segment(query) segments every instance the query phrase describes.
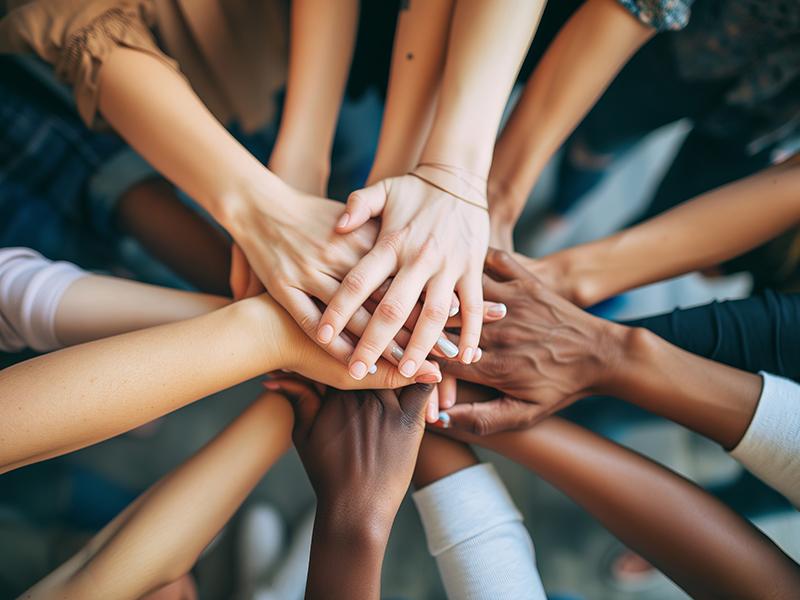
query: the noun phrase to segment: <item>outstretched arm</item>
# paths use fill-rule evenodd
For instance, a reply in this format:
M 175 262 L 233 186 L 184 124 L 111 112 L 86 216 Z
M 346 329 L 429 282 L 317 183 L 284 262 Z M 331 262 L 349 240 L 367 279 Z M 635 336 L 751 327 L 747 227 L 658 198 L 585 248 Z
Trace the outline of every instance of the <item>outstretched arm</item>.
M 32 600 L 63 599 L 134 599 L 156 590 L 186 574 L 192 567 L 200 554 L 238 508 L 266 472 L 288 447 L 293 416 L 290 406 L 281 395 L 266 394 L 251 405 L 245 412 L 193 457 L 156 483 L 100 532 L 76 555 L 20 597 Z
M 396 275 L 350 360 L 351 374 L 358 379 L 377 358 L 403 324 L 424 289 L 426 295 L 422 313 L 399 367 L 402 373 L 414 374 L 442 333 L 453 292 L 458 293 L 464 325 L 459 356 L 467 364 L 476 356 L 483 307 L 479 273 L 488 243 L 488 217 L 486 213 L 485 180 L 491 160 L 494 139 L 507 98 L 543 6 L 537 2 L 457 0 L 454 8 L 435 117 L 418 165 L 412 174 L 383 180 L 351 195 L 337 228 L 340 234 L 357 230 L 372 217 L 381 215 L 381 233 L 373 248 L 349 274 L 326 309 L 317 332 L 317 340 L 324 345 L 345 328 L 354 312 L 389 276 Z
M 325 0 L 294 0 L 291 4 L 291 23 L 288 79 L 279 132 L 269 162 L 270 169 L 290 185 L 305 192 L 320 196 L 326 195 L 334 133 L 352 58 L 358 20 L 359 0 L 332 2 Z
M 539 176 L 549 160 L 630 58 L 657 30 L 640 22 L 615 0 L 588 0 L 571 17 L 548 48 L 526 85 L 524 92 L 505 126 L 496 146 L 489 181 L 489 205 L 492 224 L 492 246 L 510 250 L 513 228 Z
M 800 568 L 757 529 L 694 484 L 641 456 L 564 420 L 551 418 L 528 430 L 481 437 L 458 435 L 463 439 L 482 445 L 525 465 L 575 500 L 629 547 L 639 553 L 695 598 L 717 598 L 788 599 L 794 597 L 800 583 Z
M 55 327 L 63 341 L 73 342 L 124 331 L 129 332 L 53 352 L 0 371 L 0 437 L 3 441 L 0 457 L 0 472 L 59 455 L 117 435 L 201 398 L 261 374 L 283 367 L 342 388 L 355 386 L 343 366 L 312 343 L 280 307 L 265 295 L 211 310 L 226 301 L 219 298 L 192 295 L 106 278 L 86 277 L 75 282 L 56 313 Z M 366 380 L 376 387 L 391 387 L 408 382 L 387 365 L 383 365 Z M 166 324 L 136 331 L 129 330 L 158 323 Z M 90 309 L 96 309 L 97 323 L 93 324 Z M 168 320 L 198 316 L 172 324 Z M 86 322 L 86 331 L 75 325 Z M 93 296 L 86 306 L 87 294 Z
M 539 260 L 520 258 L 528 270 L 566 297 L 583 306 L 589 306 L 621 292 L 643 285 L 696 270 L 717 265 L 760 245 L 800 223 L 800 203 L 797 198 L 797 190 L 800 185 L 800 158 L 768 169 L 757 174 L 713 190 L 649 220 L 600 240 L 564 250 Z
M 395 34 L 387 95 L 376 154 L 367 182 L 368 186 L 382 179 L 403 175 L 410 171 L 417 165 L 432 124 L 442 77 L 455 0 L 436 0 L 425 2 L 409 2 L 401 3 Z

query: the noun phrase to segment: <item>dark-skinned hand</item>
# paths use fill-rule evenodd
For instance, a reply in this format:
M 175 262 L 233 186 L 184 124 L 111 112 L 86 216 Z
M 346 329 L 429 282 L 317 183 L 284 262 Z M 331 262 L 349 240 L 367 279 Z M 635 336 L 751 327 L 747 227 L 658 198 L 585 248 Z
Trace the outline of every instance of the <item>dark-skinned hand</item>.
M 504 303 L 508 309 L 508 315 L 502 320 L 484 325 L 481 339 L 482 359 L 474 365 L 465 365 L 454 362 L 441 362 L 443 372 L 461 379 L 499 390 L 501 396 L 487 402 L 463 402 L 448 410 L 452 425 L 482 435 L 506 430 L 527 428 L 549 415 L 588 395 L 607 392 L 614 379 L 614 374 L 620 363 L 626 328 L 590 315 L 545 286 L 505 252 L 491 250 L 487 258 L 483 292 L 487 300 Z
M 417 384 L 398 390 L 374 390 L 342 391 L 330 388 L 322 399 L 317 389 L 297 381 L 283 380 L 280 387 L 290 395 L 296 415 L 293 439 L 322 509 L 333 512 L 337 517 L 345 517 L 341 511 L 348 513 L 354 519 L 375 519 L 390 526 L 409 485 L 425 426 L 424 411 L 433 386 L 428 384 Z

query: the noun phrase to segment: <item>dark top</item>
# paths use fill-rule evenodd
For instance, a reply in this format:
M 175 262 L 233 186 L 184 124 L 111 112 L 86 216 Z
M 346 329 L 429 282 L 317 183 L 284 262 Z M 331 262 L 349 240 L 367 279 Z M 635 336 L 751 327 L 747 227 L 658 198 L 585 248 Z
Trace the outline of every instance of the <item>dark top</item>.
M 677 309 L 670 313 L 626 322 L 627 325 L 644 327 L 673 344 L 694 354 L 749 372 L 764 371 L 800 382 L 800 294 L 779 294 L 768 290 L 763 294 L 740 300 L 716 302 L 688 309 Z

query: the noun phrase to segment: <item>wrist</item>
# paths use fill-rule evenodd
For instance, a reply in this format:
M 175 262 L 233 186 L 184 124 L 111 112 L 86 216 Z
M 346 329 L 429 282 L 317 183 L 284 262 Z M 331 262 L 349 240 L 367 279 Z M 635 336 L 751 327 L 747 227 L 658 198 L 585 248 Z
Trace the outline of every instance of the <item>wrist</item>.
M 377 554 L 381 556 L 387 544 L 393 520 L 370 510 L 361 511 L 354 509 L 352 505 L 343 506 L 339 504 L 320 501 L 316 512 L 314 530 L 324 535 L 324 539 L 333 541 L 343 548 L 347 548 L 349 552 L 354 552 L 362 554 Z
M 230 188 L 219 194 L 209 203 L 208 209 L 212 217 L 230 233 L 237 241 L 249 231 L 257 214 L 265 214 L 270 216 L 279 214 L 279 199 L 286 196 L 288 186 L 275 175 L 262 166 L 262 172 L 238 179 L 231 184 Z
M 289 361 L 285 353 L 290 344 L 286 344 L 288 337 L 282 330 L 282 310 L 269 295 L 263 294 L 233 303 L 224 310 L 229 311 L 231 315 L 228 325 L 235 324 L 242 332 L 242 339 L 252 344 L 249 355 L 253 356 L 260 366 L 260 372 L 264 373 L 286 367 Z
M 604 374 L 597 388 L 597 392 L 604 395 L 610 395 L 626 400 L 636 400 L 634 390 L 638 389 L 637 381 L 647 377 L 647 373 L 658 344 L 661 340 L 649 330 L 639 327 L 631 327 L 607 321 L 605 336 L 609 347 L 604 351 L 607 355 L 604 359 Z
M 269 169 L 273 172 L 283 181 L 294 188 L 307 193 L 321 196 L 325 196 L 327 191 L 327 185 L 330 173 L 330 149 L 313 141 L 307 142 L 282 142 L 280 135 L 269 160 Z

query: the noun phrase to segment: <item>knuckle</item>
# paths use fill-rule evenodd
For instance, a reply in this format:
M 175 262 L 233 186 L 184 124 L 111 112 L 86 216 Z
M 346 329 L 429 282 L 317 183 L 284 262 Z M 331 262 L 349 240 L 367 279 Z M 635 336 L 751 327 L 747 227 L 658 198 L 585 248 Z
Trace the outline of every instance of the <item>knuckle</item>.
M 382 319 L 390 322 L 401 321 L 404 319 L 405 314 L 405 310 L 401 302 L 397 300 L 389 298 L 384 298 L 379 304 L 376 310 L 376 314 Z
M 450 307 L 440 303 L 433 304 L 425 304 L 422 309 L 420 316 L 422 320 L 434 321 L 438 323 L 446 321 L 449 316 L 449 309 Z
M 471 318 L 480 318 L 482 321 L 483 315 L 483 302 L 474 301 L 470 300 L 467 301 L 461 300 L 460 309 L 462 313 Z
M 366 286 L 366 277 L 361 271 L 354 269 L 349 272 L 342 281 L 341 285 L 344 290 L 351 294 L 357 295 L 362 293 Z
M 307 314 L 302 314 L 298 320 L 298 324 L 305 333 L 311 336 L 313 336 L 316 330 L 317 323 L 317 319 L 313 315 Z
M 387 233 L 382 236 L 376 245 L 380 247 L 383 250 L 388 251 L 398 257 L 400 256 L 406 235 L 403 229 Z
M 374 340 L 367 338 L 362 338 L 359 344 L 360 354 L 365 361 L 371 361 L 381 355 L 384 349 L 379 343 Z
M 479 415 L 474 418 L 471 424 L 472 433 L 479 436 L 484 436 L 493 433 L 494 425 L 491 419 L 484 415 Z

